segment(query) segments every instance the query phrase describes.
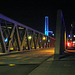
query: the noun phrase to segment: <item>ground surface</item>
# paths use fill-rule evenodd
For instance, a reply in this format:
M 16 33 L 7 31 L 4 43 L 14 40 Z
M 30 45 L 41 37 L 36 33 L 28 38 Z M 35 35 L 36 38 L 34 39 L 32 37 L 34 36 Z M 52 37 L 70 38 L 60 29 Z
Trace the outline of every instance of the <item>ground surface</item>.
M 50 58 L 43 63 L 31 72 L 29 75 L 75 75 L 75 55 L 72 55 L 67 57 L 60 59 L 62 60 L 55 60 L 54 57 Z
M 31 51 L 20 54 L 16 54 L 3 56 L 0 57 L 0 75 L 6 75 L 4 74 L 9 75 L 14 75 L 12 74 L 17 75 L 27 75 L 37 67 L 40 65 L 51 56 L 54 54 L 54 50 L 53 52 L 54 48 L 50 48 L 50 49 L 39 50 Z

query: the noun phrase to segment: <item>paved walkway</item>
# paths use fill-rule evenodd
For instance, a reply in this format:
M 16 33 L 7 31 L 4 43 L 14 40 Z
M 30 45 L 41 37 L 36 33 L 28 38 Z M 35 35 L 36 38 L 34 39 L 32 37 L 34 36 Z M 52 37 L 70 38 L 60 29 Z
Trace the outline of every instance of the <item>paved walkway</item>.
M 15 54 L 12 54 L 4 56 L 1 56 L 0 59 L 0 64 L 40 64 L 48 58 L 53 55 L 54 55 L 54 48 L 49 48 L 51 49 L 47 49 L 39 50 L 41 49 L 37 50 L 33 50 L 28 52 L 20 53 L 16 54 L 18 53 Z
M 35 69 L 29 74 L 27 75 L 74 75 L 75 73 L 75 55 L 71 56 L 69 56 L 65 58 L 63 58 L 60 60 L 54 60 L 54 57 L 50 58 L 47 60 L 45 62 Z

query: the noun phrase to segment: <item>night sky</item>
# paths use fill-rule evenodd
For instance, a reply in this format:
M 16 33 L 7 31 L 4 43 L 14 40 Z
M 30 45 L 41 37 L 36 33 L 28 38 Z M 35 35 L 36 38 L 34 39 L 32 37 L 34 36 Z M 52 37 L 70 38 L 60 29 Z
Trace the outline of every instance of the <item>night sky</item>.
M 1 13 L 6 16 L 21 23 L 26 25 L 30 27 L 43 33 L 44 33 L 45 17 L 45 16 L 49 16 L 49 25 L 50 29 L 48 30 L 53 30 L 55 34 L 56 21 L 57 15 L 57 10 L 60 9 L 63 11 L 64 18 L 65 22 L 66 28 L 69 34 L 69 30 L 71 29 L 70 27 L 70 23 L 71 25 L 72 21 L 75 21 L 75 2 L 72 2 L 72 0 L 71 1 L 67 0 L 69 1 L 63 0 L 64 1 L 60 0 L 59 1 L 57 0 L 42 0 L 44 1 L 40 0 L 41 1 L 35 0 L 36 1 L 28 0 L 20 0 L 16 1 L 16 0 L 15 1 L 11 1 L 11 0 L 9 1 L 7 0 L 3 2 L 0 2 L 0 13 Z

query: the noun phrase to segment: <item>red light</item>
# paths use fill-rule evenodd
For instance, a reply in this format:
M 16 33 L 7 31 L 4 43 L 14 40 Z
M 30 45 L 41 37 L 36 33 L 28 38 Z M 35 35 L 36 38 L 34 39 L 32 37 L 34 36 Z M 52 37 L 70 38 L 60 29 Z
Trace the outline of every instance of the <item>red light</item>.
M 69 42 L 67 42 L 67 46 L 70 47 L 71 47 L 71 43 Z

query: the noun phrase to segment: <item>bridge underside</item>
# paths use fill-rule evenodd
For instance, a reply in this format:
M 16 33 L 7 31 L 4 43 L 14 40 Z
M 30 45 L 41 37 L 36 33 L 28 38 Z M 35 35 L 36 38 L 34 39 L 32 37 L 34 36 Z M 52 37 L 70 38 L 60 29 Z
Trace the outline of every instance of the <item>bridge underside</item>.
M 48 48 L 56 46 L 55 45 L 55 39 L 49 36 L 47 36 L 42 33 L 31 28 L 24 25 L 9 18 L 1 14 L 0 15 L 0 53 L 8 53 L 12 51 L 19 51 L 28 50 L 42 48 Z

